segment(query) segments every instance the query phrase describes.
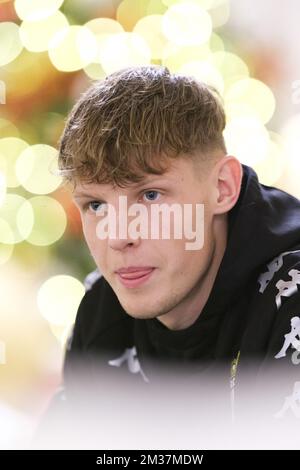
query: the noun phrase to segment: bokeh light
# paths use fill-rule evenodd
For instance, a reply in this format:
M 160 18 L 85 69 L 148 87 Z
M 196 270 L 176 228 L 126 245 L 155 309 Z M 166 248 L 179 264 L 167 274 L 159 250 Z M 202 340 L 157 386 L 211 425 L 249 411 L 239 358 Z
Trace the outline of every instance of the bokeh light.
M 96 39 L 100 39 L 100 44 L 103 37 L 107 35 L 120 33 L 125 31 L 122 25 L 117 21 L 113 19 L 109 18 L 96 18 L 87 22 L 84 26 L 90 30 L 94 35 Z
M 162 64 L 168 67 L 173 73 L 185 67 L 187 63 L 194 62 L 201 62 L 205 61 L 212 66 L 209 68 L 217 69 L 218 76 L 224 69 L 224 56 L 214 56 L 214 53 L 223 52 L 225 47 L 223 41 L 217 34 L 213 33 L 210 37 L 209 41 L 203 44 L 194 46 L 180 46 L 173 43 L 169 42 L 163 47 L 161 55 Z M 224 79 L 227 80 L 227 75 L 224 73 Z
M 107 74 L 111 73 L 117 70 L 128 66 L 139 65 L 144 65 L 151 62 L 151 49 L 143 38 L 136 33 L 125 32 L 110 36 L 104 40 L 103 48 L 100 53 L 100 61 L 103 68 Z
M 179 46 L 172 43 L 168 43 L 163 49 L 162 54 L 162 65 L 167 66 L 172 72 L 176 72 L 188 62 L 199 61 L 207 60 L 211 52 L 210 48 L 208 43 L 198 46 Z
M 2 22 L 0 25 L 0 66 L 6 65 L 11 62 L 19 55 L 23 48 L 23 44 L 22 44 L 19 32 L 19 26 L 12 22 Z
M 91 78 L 97 80 L 104 78 L 106 74 L 100 62 L 100 54 L 105 46 L 105 41 L 109 36 L 120 33 L 124 32 L 122 25 L 118 21 L 108 18 L 96 18 L 84 24 L 84 26 L 90 30 L 94 36 L 96 40 L 97 46 L 97 51 L 95 57 L 91 63 L 84 67 L 84 72 Z
M 224 87 L 226 89 L 235 82 L 242 79 L 249 77 L 249 71 L 248 67 L 244 61 L 239 57 L 235 54 L 229 52 L 223 51 L 217 51 L 209 56 L 209 60 L 222 76 Z
M 168 42 L 167 37 L 163 34 L 162 25 L 163 15 L 148 15 L 138 21 L 134 27 L 133 32 L 135 32 L 145 39 L 145 40 L 151 49 L 151 55 L 152 59 L 161 59 L 162 57 L 163 49 Z
M 208 14 L 206 10 L 196 3 L 192 1 L 186 1 L 184 2 L 173 5 L 167 10 L 163 16 L 162 25 L 163 32 L 168 39 L 178 45 L 199 45 L 207 42 L 212 32 L 212 23 L 210 15 Z
M 253 166 L 258 175 L 258 177 L 262 184 L 274 186 L 282 176 L 286 167 L 287 162 L 284 155 L 284 139 L 278 134 L 273 132 L 269 132 L 270 139 L 268 147 L 265 158 L 255 163 Z
M 225 46 L 224 42 L 220 36 L 214 32 L 213 32 L 210 37 L 209 42 L 209 46 L 212 53 L 217 52 L 223 51 L 225 50 Z
M 69 72 L 75 71 L 87 66 L 91 62 L 95 59 L 97 52 L 97 42 L 95 37 L 89 29 L 83 26 L 73 25 L 63 29 L 55 34 L 50 41 L 49 46 L 49 57 L 53 65 L 60 71 Z
M 213 28 L 219 28 L 225 24 L 229 19 L 230 13 L 230 0 L 214 0 L 211 6 L 210 8 L 209 6 L 209 11 L 212 21 Z
M 78 306 L 84 294 L 85 290 L 83 285 L 80 281 L 73 277 L 68 275 L 56 275 L 45 281 L 39 289 L 37 296 L 38 307 L 42 315 L 50 324 L 58 326 L 67 326 L 73 324 L 75 318 Z
M 256 117 L 261 120 L 261 122 L 265 124 L 270 120 L 274 113 L 275 109 L 275 99 L 273 94 L 269 87 L 259 80 L 251 78 L 243 78 L 245 79 L 238 80 L 230 86 L 225 95 L 225 107 L 228 118 L 251 115 Z
M 48 50 L 50 40 L 54 37 L 54 35 L 65 28 L 67 28 L 69 25 L 68 21 L 65 15 L 61 11 L 56 11 L 54 14 L 39 21 L 30 21 L 26 20 L 21 23 L 20 28 L 20 35 L 23 45 L 29 50 L 33 52 L 39 52 Z
M 21 154 L 28 146 L 27 142 L 19 138 L 11 137 L 8 137 L 0 139 L 0 170 L 4 172 L 6 180 L 7 187 L 12 188 L 18 187 L 20 184 L 18 177 L 16 173 L 16 162 Z
M 83 69 L 87 76 L 93 80 L 101 80 L 105 78 L 106 77 L 106 73 L 103 68 L 101 64 L 96 62 L 92 62 L 85 67 Z
M 221 74 L 213 64 L 208 61 L 193 61 L 185 64 L 178 70 L 178 73 L 184 75 L 189 75 L 194 77 L 203 82 L 215 87 L 221 95 L 224 90 L 224 82 Z
M 6 180 L 4 172 L 0 170 L 0 208 L 3 203 L 5 199 L 6 193 Z
M 148 4 L 147 0 L 143 1 L 139 0 L 122 0 L 118 6 L 116 13 L 116 17 L 117 21 L 121 24 L 126 31 L 131 31 L 135 25 L 138 21 L 140 19 L 144 17 L 149 14 L 147 10 Z
M 19 243 L 28 237 L 33 227 L 34 216 L 31 204 L 22 196 L 15 194 L 7 193 L 0 209 L 0 242 L 7 244 Z
M 54 148 L 48 145 L 42 144 L 36 144 L 25 149 L 20 155 L 15 165 L 17 178 L 26 190 L 35 194 L 47 194 L 53 192 L 62 183 L 62 178 L 53 173 L 58 169 L 57 162 L 58 151 Z
M 28 199 L 28 201 L 32 209 L 34 222 L 31 231 L 26 237 L 26 241 L 34 245 L 45 246 L 53 244 L 63 236 L 67 223 L 67 218 L 63 206 L 55 199 L 48 196 L 36 196 Z M 26 220 L 26 214 L 24 211 L 20 211 L 18 217 L 19 224 L 22 225 Z
M 58 10 L 63 3 L 64 0 L 15 0 L 14 4 L 16 12 L 20 19 L 28 21 L 37 21 L 42 20 L 54 14 L 55 11 Z
M 1 265 L 8 261 L 13 253 L 14 245 L 14 238 L 12 230 L 9 225 L 7 221 L 0 217 L 0 231 L 2 235 L 1 237 L 2 241 L 0 239 L 0 265 Z M 6 197 L 6 192 L 5 175 L 0 170 L 0 211 Z M 2 242 L 6 239 L 6 243 Z
M 269 147 L 270 137 L 268 131 L 258 118 L 248 116 L 231 119 L 227 123 L 224 132 L 224 136 L 228 153 L 233 155 L 240 159 L 241 162 L 249 166 L 253 166 L 266 157 Z
M 146 15 L 144 16 L 150 15 L 148 16 L 155 14 L 162 14 L 167 10 L 167 6 L 164 4 L 162 0 L 148 0 L 148 2 L 146 8 Z

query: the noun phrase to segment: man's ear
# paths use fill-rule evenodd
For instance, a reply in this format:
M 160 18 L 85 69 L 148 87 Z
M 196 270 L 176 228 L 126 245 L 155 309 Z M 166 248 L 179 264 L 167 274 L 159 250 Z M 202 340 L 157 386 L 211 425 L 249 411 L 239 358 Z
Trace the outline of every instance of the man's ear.
M 240 193 L 243 174 L 243 169 L 241 164 L 238 159 L 233 156 L 225 155 L 216 165 L 214 169 L 214 185 L 215 189 L 214 212 L 216 214 L 220 214 L 228 212 L 233 207 L 237 201 Z

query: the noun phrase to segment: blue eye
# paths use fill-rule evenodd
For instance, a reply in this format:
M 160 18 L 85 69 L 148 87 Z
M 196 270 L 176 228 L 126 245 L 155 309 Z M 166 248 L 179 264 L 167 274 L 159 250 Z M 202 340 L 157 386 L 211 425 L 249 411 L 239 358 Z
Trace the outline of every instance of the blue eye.
M 145 191 L 144 194 L 144 195 L 148 194 L 148 195 L 150 194 L 151 195 L 150 199 L 147 200 L 152 201 L 158 199 L 153 196 L 157 195 L 161 194 L 157 191 L 153 190 L 147 190 L 149 191 Z
M 97 201 L 92 201 L 88 203 L 88 208 L 92 210 L 92 212 L 96 212 L 99 208 L 101 204 L 101 202 Z M 98 207 L 94 207 L 97 205 L 98 205 Z

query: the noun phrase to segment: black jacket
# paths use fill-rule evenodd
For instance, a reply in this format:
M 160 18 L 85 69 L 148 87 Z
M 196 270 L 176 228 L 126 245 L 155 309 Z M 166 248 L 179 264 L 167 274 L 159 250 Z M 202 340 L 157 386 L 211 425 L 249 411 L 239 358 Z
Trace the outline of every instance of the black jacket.
M 67 345 L 64 367 L 64 385 L 66 398 L 76 382 L 76 364 L 82 364 L 84 371 L 93 370 L 103 387 L 122 387 L 122 381 L 131 380 L 135 387 L 147 388 L 154 384 L 160 389 L 165 378 L 169 379 L 168 390 L 182 380 L 194 380 L 211 395 L 215 376 L 219 377 L 217 389 L 228 401 L 232 413 L 233 400 L 237 410 L 246 397 L 251 398 L 255 387 L 259 389 L 262 407 L 271 416 L 293 415 L 295 407 L 291 409 L 288 399 L 294 396 L 297 402 L 297 382 L 300 378 L 300 346 L 298 355 L 297 346 L 300 339 L 300 201 L 294 197 L 281 190 L 261 184 L 253 168 L 243 165 L 243 176 L 241 192 L 238 201 L 229 213 L 228 243 L 211 292 L 203 310 L 194 324 L 183 330 L 171 331 L 156 319 L 146 320 L 135 319 L 126 314 L 110 286 L 97 270 L 86 279 L 86 293 L 79 307 L 72 335 Z M 86 372 L 87 384 L 92 376 Z M 292 317 L 294 322 L 294 330 L 290 329 Z M 252 411 L 254 406 L 247 406 L 247 412 Z M 255 408 L 258 402 L 255 398 Z

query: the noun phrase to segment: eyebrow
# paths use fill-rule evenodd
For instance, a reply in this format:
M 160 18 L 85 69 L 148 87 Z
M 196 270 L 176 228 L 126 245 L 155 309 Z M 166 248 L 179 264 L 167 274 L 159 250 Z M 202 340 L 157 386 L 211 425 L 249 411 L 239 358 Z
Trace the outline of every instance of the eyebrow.
M 87 192 L 81 191 L 79 192 L 74 192 L 72 193 L 72 197 L 76 199 L 76 198 L 85 197 L 92 197 L 96 199 L 102 196 L 99 195 L 91 193 L 93 192 Z
M 154 182 L 165 183 L 167 182 L 167 179 L 162 179 L 158 180 L 158 179 L 159 178 L 155 177 L 154 178 L 144 179 L 143 181 L 136 183 L 132 183 L 132 185 L 128 188 L 135 190 L 147 184 L 150 184 Z M 89 192 L 90 191 L 80 191 L 76 192 L 76 190 L 75 190 L 72 195 L 74 198 L 85 197 L 91 197 L 98 198 L 103 196 L 99 195 L 93 194 L 93 191 Z M 168 180 L 169 182 L 172 180 Z

